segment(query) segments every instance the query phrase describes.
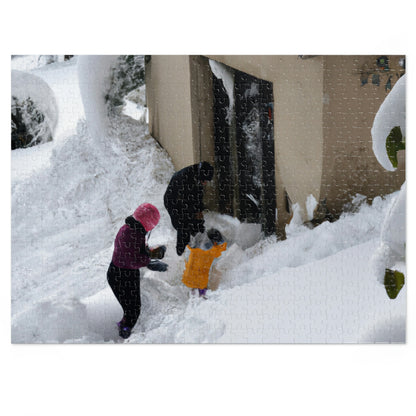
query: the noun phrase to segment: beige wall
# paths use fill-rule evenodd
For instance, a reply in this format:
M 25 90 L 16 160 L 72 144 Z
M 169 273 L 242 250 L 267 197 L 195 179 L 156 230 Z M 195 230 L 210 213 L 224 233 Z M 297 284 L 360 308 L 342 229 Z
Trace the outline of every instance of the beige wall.
M 192 132 L 192 118 L 190 74 L 189 56 L 185 55 L 178 56 L 158 55 L 153 55 L 150 61 L 146 66 L 146 96 L 149 113 L 149 131 L 170 154 L 176 170 L 196 162 Z
M 403 182 L 405 174 L 404 157 L 404 151 L 400 153 L 398 170 L 394 172 L 388 172 L 377 162 L 372 149 L 371 129 L 375 115 L 387 94 L 385 87 L 388 77 L 392 75 L 392 86 L 398 80 L 396 73 L 400 73 L 401 68 L 398 64 L 399 56 L 389 56 L 390 66 L 394 71 L 380 75 L 380 86 L 372 84 L 371 79 L 377 56 L 325 56 L 324 67 L 324 165 L 321 192 L 321 197 L 328 199 L 328 207 L 334 212 L 340 211 L 345 203 L 350 200 L 350 196 L 356 193 L 364 194 L 371 198 L 377 195 L 389 193 L 399 188 Z M 364 72 L 369 73 L 368 83 L 362 86 L 360 79 Z
M 214 164 L 215 149 L 214 148 L 214 138 L 213 103 L 212 73 L 207 58 L 200 56 L 190 56 L 190 63 L 191 100 L 192 114 L 192 126 L 195 151 L 195 157 L 197 161 L 204 160 Z
M 191 94 L 192 120 L 192 132 L 194 144 L 194 158 L 196 162 L 201 161 L 205 161 L 209 162 L 214 166 L 215 151 L 214 146 L 213 94 L 212 79 L 212 74 L 207 57 L 199 56 L 190 56 L 190 72 Z M 217 210 L 218 193 L 218 188 L 214 174 L 214 180 L 208 183 L 205 189 L 204 198 L 204 205 L 213 210 Z
M 371 197 L 398 189 L 404 180 L 404 154 L 400 155 L 399 169 L 392 173 L 386 172 L 378 163 L 372 151 L 371 128 L 376 113 L 387 93 L 384 87 L 387 77 L 382 77 L 380 86 L 371 85 L 371 74 L 367 85 L 361 86 L 360 77 L 364 71 L 371 71 L 376 57 L 362 56 L 318 56 L 302 59 L 298 56 L 219 56 L 153 56 L 146 68 L 147 96 L 149 111 L 149 126 L 151 134 L 161 143 L 171 156 L 176 169 L 204 160 L 214 162 L 214 150 L 212 104 L 212 75 L 207 58 L 213 59 L 232 67 L 273 83 L 274 105 L 274 124 L 276 188 L 280 232 L 291 217 L 285 211 L 284 191 L 288 193 L 292 203 L 299 203 L 306 214 L 305 203 L 310 193 L 318 200 L 327 198 L 329 209 L 338 212 L 354 193 L 361 193 Z M 398 68 L 398 57 L 390 57 L 392 67 Z M 393 85 L 397 78 L 393 71 Z M 208 193 L 214 197 L 214 188 Z

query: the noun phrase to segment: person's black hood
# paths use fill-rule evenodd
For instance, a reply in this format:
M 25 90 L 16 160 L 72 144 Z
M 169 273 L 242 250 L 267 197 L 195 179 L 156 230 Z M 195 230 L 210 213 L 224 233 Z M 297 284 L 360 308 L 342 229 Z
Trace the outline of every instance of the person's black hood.
M 125 219 L 125 223 L 132 229 L 135 230 L 142 232 L 142 234 L 146 234 L 146 230 L 144 229 L 143 225 L 132 216 L 130 216 Z

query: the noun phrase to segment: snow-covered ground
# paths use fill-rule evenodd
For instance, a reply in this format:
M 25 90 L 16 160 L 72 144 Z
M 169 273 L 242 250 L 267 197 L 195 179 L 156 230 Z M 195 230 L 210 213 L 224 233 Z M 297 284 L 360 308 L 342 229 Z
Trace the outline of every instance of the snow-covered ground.
M 213 290 L 208 291 L 208 300 L 190 299 L 188 291 L 180 282 L 184 263 L 175 253 L 175 235 L 162 202 L 163 193 L 174 169 L 169 157 L 149 135 L 145 123 L 123 115 L 111 119 L 107 139 L 97 143 L 88 132 L 77 76 L 77 63 L 76 59 L 30 70 L 49 84 L 58 105 L 58 121 L 54 142 L 12 152 L 12 323 L 12 343 L 344 343 L 393 343 L 406 341 L 406 284 L 396 300 L 390 300 L 374 275 L 369 261 L 376 250 L 383 220 L 396 194 L 376 199 L 370 207 L 358 197 L 355 211 L 344 215 L 336 223 L 325 223 L 312 230 L 292 223 L 288 230 L 288 239 L 279 243 L 273 237 L 261 241 L 257 228 L 214 213 L 207 215 L 207 223 L 218 227 L 229 242 L 229 248 L 214 266 L 212 272 Z M 111 256 L 114 237 L 125 218 L 142 202 L 150 202 L 161 208 L 161 222 L 152 234 L 150 244 L 165 243 L 168 248 L 166 260 L 170 267 L 167 273 L 144 271 L 142 282 L 142 313 L 130 339 L 125 341 L 118 337 L 115 323 L 121 318 L 121 309 L 106 282 L 106 272 Z M 129 107 L 128 114 L 136 113 Z

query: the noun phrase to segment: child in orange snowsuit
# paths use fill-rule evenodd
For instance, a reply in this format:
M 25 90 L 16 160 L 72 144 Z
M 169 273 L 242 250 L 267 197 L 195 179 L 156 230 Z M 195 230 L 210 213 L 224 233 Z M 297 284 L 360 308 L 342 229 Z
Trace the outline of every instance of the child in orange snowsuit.
M 197 288 L 199 292 L 199 296 L 204 297 L 208 286 L 210 268 L 215 258 L 221 257 L 222 252 L 226 250 L 227 244 L 218 230 L 214 229 L 210 229 L 207 233 L 209 241 L 200 247 L 191 248 L 189 244 L 187 247 L 191 251 L 183 274 L 182 282 L 194 292 Z

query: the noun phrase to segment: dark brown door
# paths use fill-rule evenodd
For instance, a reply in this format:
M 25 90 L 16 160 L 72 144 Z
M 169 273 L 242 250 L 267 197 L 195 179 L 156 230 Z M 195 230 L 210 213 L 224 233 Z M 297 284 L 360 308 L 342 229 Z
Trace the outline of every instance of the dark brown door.
M 214 115 L 216 167 L 219 190 L 219 206 L 221 212 L 236 216 L 243 222 L 260 223 L 265 234 L 275 233 L 276 209 L 274 143 L 273 130 L 273 86 L 271 82 L 262 80 L 240 71 L 234 70 L 234 97 L 235 107 L 232 120 L 229 116 L 229 99 L 221 80 L 213 76 L 214 94 Z

